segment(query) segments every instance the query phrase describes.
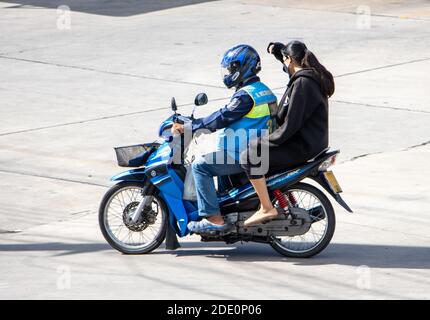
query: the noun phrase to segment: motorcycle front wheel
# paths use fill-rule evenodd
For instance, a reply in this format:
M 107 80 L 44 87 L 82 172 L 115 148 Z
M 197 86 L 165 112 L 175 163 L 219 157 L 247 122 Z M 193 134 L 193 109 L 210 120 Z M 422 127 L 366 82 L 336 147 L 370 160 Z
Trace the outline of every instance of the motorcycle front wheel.
M 156 194 L 152 195 L 152 204 L 145 209 L 135 222 L 131 222 L 131 217 L 144 197 L 149 196 L 143 194 L 143 184 L 136 182 L 122 182 L 110 188 L 103 198 L 99 208 L 99 225 L 102 233 L 107 242 L 115 249 L 125 254 L 143 254 L 148 253 L 158 248 L 165 239 L 168 220 L 168 212 L 164 201 Z
M 322 191 L 315 187 L 306 183 L 299 183 L 286 190 L 282 190 L 287 197 L 295 199 L 296 207 L 311 211 L 315 208 L 320 208 L 320 214 L 317 216 L 311 216 L 312 223 L 310 228 L 305 234 L 291 237 L 286 236 L 280 237 L 272 237 L 270 244 L 276 251 L 287 257 L 300 258 L 308 258 L 317 254 L 324 250 L 330 242 L 334 234 L 336 221 L 333 207 L 328 199 Z

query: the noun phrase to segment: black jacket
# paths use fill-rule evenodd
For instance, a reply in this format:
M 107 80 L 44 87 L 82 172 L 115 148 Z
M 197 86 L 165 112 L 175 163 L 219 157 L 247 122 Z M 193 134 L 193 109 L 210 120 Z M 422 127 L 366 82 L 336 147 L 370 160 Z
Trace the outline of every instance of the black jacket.
M 304 69 L 297 72 L 291 77 L 286 90 L 279 104 L 276 120 L 279 127 L 270 135 L 261 141 L 261 143 L 268 143 L 270 147 L 281 147 L 287 152 L 291 152 L 305 161 L 313 157 L 327 147 L 329 138 L 328 131 L 328 98 L 322 93 L 318 77 L 312 69 Z

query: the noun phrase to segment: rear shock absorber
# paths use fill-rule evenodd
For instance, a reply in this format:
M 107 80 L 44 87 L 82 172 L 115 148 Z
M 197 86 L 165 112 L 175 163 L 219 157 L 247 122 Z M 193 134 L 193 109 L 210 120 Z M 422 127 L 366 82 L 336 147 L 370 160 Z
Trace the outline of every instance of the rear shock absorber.
M 283 209 L 285 214 L 288 215 L 289 200 L 285 197 L 284 193 L 278 189 L 274 189 L 273 193 L 275 197 L 278 202 L 279 206 Z
M 288 199 L 290 203 L 292 206 L 296 206 L 297 205 L 297 201 L 295 197 L 292 193 L 293 192 L 288 192 Z

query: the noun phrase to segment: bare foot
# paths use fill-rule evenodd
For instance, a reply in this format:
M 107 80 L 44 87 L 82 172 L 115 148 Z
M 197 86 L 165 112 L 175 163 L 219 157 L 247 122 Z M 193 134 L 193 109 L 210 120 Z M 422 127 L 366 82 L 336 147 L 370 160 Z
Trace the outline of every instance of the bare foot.
M 215 224 L 220 225 L 224 225 L 225 223 L 225 222 L 222 216 L 220 215 L 215 215 L 217 216 L 213 216 L 207 217 L 207 220 Z
M 269 210 L 265 210 L 261 207 L 259 210 L 250 217 L 244 222 L 244 226 L 250 226 L 260 224 L 266 221 L 270 220 L 274 218 L 278 215 L 278 212 L 276 208 L 273 208 Z

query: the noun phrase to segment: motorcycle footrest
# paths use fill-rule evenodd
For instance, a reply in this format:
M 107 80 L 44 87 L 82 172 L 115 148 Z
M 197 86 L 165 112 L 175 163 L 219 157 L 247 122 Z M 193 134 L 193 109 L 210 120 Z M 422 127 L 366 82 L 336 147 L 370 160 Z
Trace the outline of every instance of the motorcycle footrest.
M 206 235 L 212 237 L 217 237 L 226 235 L 231 233 L 231 232 L 235 229 L 232 227 L 225 230 L 219 231 L 221 230 L 213 230 L 205 232 L 197 233 L 200 235 Z

